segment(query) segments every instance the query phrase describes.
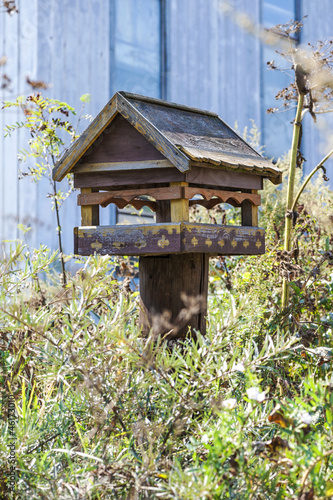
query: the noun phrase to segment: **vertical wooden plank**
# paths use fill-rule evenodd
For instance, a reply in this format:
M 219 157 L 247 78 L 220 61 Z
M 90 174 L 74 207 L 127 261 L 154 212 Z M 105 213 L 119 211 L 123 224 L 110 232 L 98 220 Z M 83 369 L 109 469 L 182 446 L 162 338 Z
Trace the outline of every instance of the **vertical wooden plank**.
M 85 206 L 81 206 L 81 226 L 98 226 L 99 224 L 99 205 L 89 205 Z M 99 191 L 92 188 L 81 188 L 81 193 L 84 194 L 95 192 Z
M 108 84 L 109 96 L 113 96 L 116 90 L 115 85 L 116 70 L 115 69 L 115 59 L 116 19 L 116 9 L 115 0 L 110 0 L 109 4 L 108 27 L 109 60 L 108 71 Z M 108 209 L 109 220 L 108 224 L 113 225 L 117 223 L 117 209 L 115 205 L 111 204 Z M 102 209 L 101 214 L 101 224 L 104 224 L 104 218 L 106 215 L 106 211 Z
M 38 0 L 37 7 L 38 12 L 37 41 L 37 59 L 36 78 L 52 85 L 49 89 L 42 91 L 44 96 L 58 98 L 58 74 L 61 79 L 61 68 L 57 73 L 54 67 L 58 58 L 58 53 L 54 53 L 54 45 L 57 39 L 57 21 L 59 24 L 58 30 L 62 24 L 61 7 L 58 2 L 54 2 L 51 0 Z M 34 224 L 36 228 L 36 245 L 43 244 L 48 246 L 53 249 L 59 248 L 58 247 L 56 214 L 52 209 L 51 199 L 46 196 L 53 191 L 49 179 L 43 178 L 36 185 L 37 196 L 36 201 L 36 216 Z M 61 51 L 61 43 L 58 47 L 58 52 Z M 63 213 L 60 210 L 60 219 Z
M 2 243 L 5 238 L 5 220 L 4 216 L 5 206 L 4 204 L 5 200 L 4 194 L 5 186 L 5 170 L 4 166 L 5 158 L 5 141 L 4 134 L 2 133 L 0 135 L 0 255 L 2 252 Z M 0 33 L 5 33 L 5 16 L 1 14 L 0 19 Z M 5 38 L 3 35 L 0 39 L 1 54 L 5 56 Z M 0 115 L 0 125 L 2 132 L 5 125 L 4 120 L 4 110 Z M 0 93 L 2 103 L 4 100 L 5 94 L 5 90 L 1 88 Z M 5 67 L 1 69 L 1 74 L 5 73 Z
M 92 0 L 91 9 L 91 13 L 89 21 L 90 25 L 90 90 L 92 96 L 91 105 L 93 109 L 99 112 L 114 93 L 110 89 L 111 70 L 110 65 L 110 25 L 111 13 L 110 11 L 112 2 L 105 0 Z M 100 28 L 103 24 L 103 29 Z
M 251 226 L 258 227 L 258 208 L 257 206 L 253 206 L 249 201 L 244 201 L 241 206 L 242 227 L 243 226 Z
M 260 97 L 260 42 L 245 31 L 229 17 L 223 14 L 219 0 L 181 0 L 183 1 L 171 0 L 168 11 L 168 57 L 169 61 L 168 84 L 168 98 L 173 101 L 213 110 L 219 113 L 221 117 L 233 126 L 237 120 L 241 131 L 253 118 L 260 127 L 261 108 Z M 260 0 L 242 1 L 232 3 L 239 11 L 248 13 L 255 22 L 259 22 Z
M 37 69 L 37 48 L 38 26 L 38 11 L 37 0 L 32 0 L 28 3 L 21 0 L 18 5 L 19 9 L 18 19 L 19 21 L 19 95 L 29 95 L 33 91 L 26 81 L 26 76 L 29 76 L 31 80 L 38 80 Z M 44 223 L 38 216 L 36 209 L 37 199 L 37 184 L 31 181 L 31 177 L 22 177 L 18 183 L 18 219 L 21 224 L 31 228 L 25 237 L 31 247 L 38 247 L 37 233 L 41 231 L 40 224 Z M 24 129 L 18 130 L 18 139 L 20 148 L 28 149 L 28 143 L 31 138 L 30 133 Z M 21 170 L 26 171 L 28 165 L 34 163 L 33 158 L 26 163 L 20 165 Z M 21 113 L 21 120 L 23 120 L 23 113 Z M 48 211 L 51 212 L 50 206 Z
M 205 335 L 206 327 L 208 280 L 209 258 L 207 254 L 181 254 L 177 255 L 171 255 L 148 257 L 140 257 L 139 261 L 140 297 L 140 313 L 139 322 L 144 334 L 148 334 L 151 328 L 155 335 L 163 335 L 169 333 L 169 338 L 184 338 L 188 333 L 188 327 L 195 328 Z M 193 330 L 191 336 L 195 337 Z
M 2 186 L 3 226 L 2 232 L 3 239 L 8 240 L 16 239 L 20 235 L 17 228 L 18 220 L 18 173 L 19 165 L 17 155 L 19 151 L 19 137 L 17 132 L 13 132 L 12 136 L 4 139 L 3 161 L 1 166 L 3 182 Z M 5 72 L 12 80 L 10 86 L 1 91 L 2 100 L 9 100 L 14 101 L 19 94 L 19 21 L 18 14 L 9 15 L 5 13 L 0 13 L 4 23 L 3 38 L 3 51 L 7 58 L 7 63 L 5 67 Z M 23 118 L 20 116 L 21 110 L 18 108 L 8 108 L 1 111 L 2 123 L 3 128 L 7 124 L 13 124 Z
M 171 222 L 183 222 L 189 221 L 189 200 L 185 199 L 179 199 L 175 200 L 170 200 L 170 210 Z M 184 187 L 188 186 L 188 182 L 172 182 L 169 186 L 180 186 Z
M 83 45 L 82 50 L 80 47 L 81 40 L 79 38 L 78 25 L 80 22 L 79 12 L 80 8 L 80 3 L 76 0 L 59 0 L 58 4 L 54 13 L 58 13 L 58 9 L 60 9 L 58 20 L 61 19 L 61 25 L 54 29 L 55 37 L 53 43 L 53 51 L 58 51 L 59 55 L 54 66 L 52 77 L 54 83 L 53 92 L 56 99 L 63 100 L 74 107 L 79 114 L 82 104 L 79 99 L 80 96 L 77 81 L 77 72 L 81 70 L 78 63 L 78 59 L 84 50 L 85 61 L 89 61 L 89 52 L 86 52 L 87 45 Z M 72 253 L 73 249 L 73 227 L 79 225 L 80 217 L 80 211 L 76 204 L 76 196 L 73 192 L 62 205 L 60 213 L 65 252 Z M 67 178 L 57 185 L 66 192 L 68 188 Z M 71 116 L 70 118 L 74 125 L 77 126 L 77 117 Z M 82 122 L 79 131 L 86 125 Z M 84 32 L 87 27 L 83 26 Z M 83 8 L 85 11 L 85 4 Z M 57 17 L 55 21 L 57 24 Z
M 102 109 L 113 94 L 111 87 L 111 81 L 113 68 L 111 68 L 111 38 L 114 34 L 111 27 L 113 16 L 113 0 L 91 0 L 91 6 L 89 18 L 87 20 L 90 26 L 90 45 L 88 49 L 90 56 L 90 87 L 88 91 L 91 93 L 92 98 L 89 112 L 95 115 Z M 105 208 L 100 210 L 100 224 L 112 224 L 116 222 L 116 208 L 113 204 Z
M 208 38 L 207 36 L 208 42 L 209 66 L 210 70 L 209 76 L 205 91 L 209 93 L 209 104 L 207 108 L 209 110 L 214 111 L 218 110 L 220 106 L 219 97 L 219 91 L 221 82 L 219 80 L 219 62 L 218 43 L 220 36 L 219 25 L 218 4 L 219 0 L 212 0 L 207 4 L 208 10 L 207 21 L 208 25 L 206 28 L 210 35 Z
M 171 222 L 170 200 L 162 200 L 158 201 L 157 199 L 156 204 L 156 223 L 165 222 Z
M 310 116 L 306 116 L 302 123 L 303 127 L 302 144 L 302 152 L 307 160 L 303 165 L 305 174 L 309 174 L 312 169 L 328 152 L 332 148 L 333 142 L 333 116 L 330 112 L 329 114 L 317 115 L 317 124 L 314 123 Z M 313 2 L 310 0 L 301 0 L 300 5 L 299 20 L 308 15 L 304 22 L 304 26 L 300 35 L 300 43 L 305 46 L 309 43 L 315 44 L 319 40 L 332 40 L 332 35 L 333 13 L 331 0 L 323 0 L 319 2 Z M 331 161 L 327 163 L 328 168 L 329 186 L 333 189 L 333 181 Z

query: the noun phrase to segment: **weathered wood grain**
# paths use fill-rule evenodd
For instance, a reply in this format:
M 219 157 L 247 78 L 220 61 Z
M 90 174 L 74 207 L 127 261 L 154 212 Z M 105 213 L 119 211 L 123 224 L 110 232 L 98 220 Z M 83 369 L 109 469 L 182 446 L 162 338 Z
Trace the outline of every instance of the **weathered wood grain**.
M 143 333 L 147 335 L 151 329 L 155 335 L 163 335 L 168 334 L 168 338 L 184 338 L 189 332 L 189 328 L 198 330 L 204 335 L 206 331 L 207 299 L 208 283 L 209 256 L 205 254 L 183 254 L 181 255 L 170 255 L 150 257 L 140 257 L 139 264 L 140 294 L 140 308 L 139 323 Z M 195 332 L 190 332 L 191 338 L 195 337 Z
M 178 199 L 170 201 L 170 213 L 172 222 L 176 222 L 189 221 L 189 201 L 183 196 Z M 171 183 L 174 189 L 180 188 L 183 194 L 185 188 L 189 186 L 187 182 L 180 182 L 178 183 Z
M 92 164 L 118 162 L 135 162 L 156 160 L 164 160 L 165 158 L 157 149 L 120 114 L 118 114 L 99 136 L 81 158 L 80 163 L 83 164 L 87 163 Z
M 82 206 L 87 205 L 97 205 L 106 206 L 110 203 L 112 203 L 111 199 L 118 197 L 129 202 L 139 196 L 148 196 L 152 197 L 156 200 L 169 200 L 182 198 L 183 193 L 181 186 L 172 186 L 168 187 L 161 187 L 137 189 L 130 189 L 95 193 L 87 194 L 78 194 L 78 205 Z
M 169 108 L 163 105 L 163 103 L 153 102 L 149 99 L 139 100 L 132 99 L 128 100 L 131 104 L 134 107 L 166 137 L 170 142 L 188 155 L 185 149 L 198 148 L 212 153 L 217 152 L 221 153 L 226 152 L 243 155 L 259 160 L 263 158 L 244 141 L 226 124 L 215 115 L 207 114 L 197 113 L 195 109 L 182 109 L 178 107 Z
M 153 101 L 148 98 L 137 99 L 133 96 L 123 94 L 124 98 L 144 116 L 146 120 L 153 124 L 157 130 L 190 159 L 196 161 L 213 164 L 250 172 L 257 172 L 277 183 L 281 183 L 281 172 L 271 161 L 264 158 L 247 143 L 222 120 L 218 116 L 207 113 L 198 113 L 196 109 L 165 106 L 163 102 Z
M 228 141 L 228 148 L 225 146 L 221 146 L 221 150 L 213 149 L 205 149 L 199 146 L 195 147 L 185 146 L 180 146 L 180 150 L 184 152 L 193 162 L 201 162 L 205 164 L 213 164 L 222 168 L 225 167 L 241 172 L 249 172 L 262 175 L 264 177 L 268 178 L 275 184 L 281 183 L 282 175 L 281 170 L 271 162 L 259 156 L 246 156 L 242 154 L 242 150 L 238 151 L 235 147 L 234 141 Z
M 231 192 L 222 190 L 214 189 L 188 187 L 184 187 L 184 198 L 190 199 L 199 194 L 203 196 L 205 200 L 209 201 L 214 197 L 221 199 L 220 203 L 229 203 L 232 201 L 234 202 L 234 206 L 241 206 L 244 200 L 248 200 L 251 205 L 259 206 L 261 203 L 261 198 L 259 194 L 253 193 L 243 193 Z M 193 200 L 194 202 L 197 200 Z
M 129 201 L 119 197 L 120 198 L 111 198 L 107 200 L 107 202 L 102 204 L 103 208 L 110 204 L 114 204 L 118 209 L 123 209 L 127 206 L 129 205 L 133 207 L 137 210 L 141 210 L 145 206 L 149 207 L 154 213 L 156 210 L 156 202 L 151 200 L 145 199 L 133 199 Z
M 90 204 L 89 205 L 81 206 L 81 225 L 84 226 L 98 226 L 99 224 L 99 206 L 98 206 Z M 83 188 L 81 191 L 81 196 L 92 194 L 92 188 Z M 99 193 L 95 193 L 93 194 L 97 194 Z
M 257 255 L 265 253 L 265 233 L 262 228 L 254 227 L 243 227 L 227 226 L 204 224 L 196 224 L 184 223 L 182 226 L 181 238 L 182 236 L 182 251 L 189 252 L 199 252 L 224 255 Z
M 257 255 L 265 253 L 265 234 L 263 229 L 258 227 L 228 226 L 205 224 L 194 224 L 186 222 L 180 223 L 166 223 L 150 225 L 107 226 L 75 228 L 75 247 L 78 255 L 90 255 L 96 251 L 101 254 L 118 255 L 149 255 L 179 253 L 205 253 L 213 255 Z
M 155 207 L 156 213 L 156 223 L 171 222 L 171 214 L 170 201 L 166 200 L 161 200 L 163 201 L 156 201 L 156 209 Z
M 128 162 L 123 161 L 117 162 L 93 163 L 79 163 L 73 168 L 72 173 L 88 173 L 107 172 L 128 170 L 130 171 L 135 170 L 163 168 L 172 168 L 173 166 L 169 160 L 163 159 L 161 160 L 130 161 Z
M 146 195 L 158 201 L 168 200 L 172 202 L 168 206 L 168 212 L 171 218 L 165 220 L 158 215 L 157 222 L 180 222 L 189 220 L 189 207 L 198 204 L 210 209 L 221 203 L 228 203 L 236 207 L 242 207 L 243 221 L 242 225 L 249 226 L 257 226 L 258 217 L 254 207 L 260 205 L 260 195 L 253 193 L 244 193 L 232 192 L 210 189 L 188 187 L 188 183 L 183 182 L 179 183 L 171 183 L 171 187 L 163 187 L 143 188 L 116 190 L 104 192 L 93 193 L 90 188 L 82 188 L 88 192 L 78 195 L 78 205 L 83 207 L 88 206 L 100 205 L 104 208 L 110 204 L 115 204 L 119 209 L 123 208 L 127 205 L 131 205 L 137 209 L 147 206 L 156 211 L 157 204 L 149 199 L 138 198 Z M 190 199 L 199 194 L 205 199 Z M 248 201 L 249 205 L 244 205 L 245 201 Z M 250 213 L 252 218 L 245 218 L 250 217 Z
M 136 107 L 135 107 L 119 93 L 116 94 L 117 104 L 117 110 L 143 135 L 151 142 L 162 155 L 169 159 L 171 163 L 177 167 L 182 172 L 189 170 L 190 166 L 190 162 L 186 155 L 183 154 L 168 138 L 144 116 L 140 113 Z
M 190 171 L 186 172 L 185 177 L 188 183 L 204 187 L 213 187 L 217 189 L 231 188 L 240 189 L 255 189 L 259 190 L 262 189 L 262 176 L 245 173 L 241 173 L 219 168 L 212 168 L 202 167 L 194 165 L 192 166 Z
M 155 184 L 186 181 L 192 187 L 199 186 L 203 188 L 228 189 L 234 189 L 238 190 L 249 189 L 262 189 L 262 179 L 260 176 L 244 173 L 232 172 L 210 168 L 192 167 L 190 171 L 183 173 L 174 168 L 150 168 L 146 170 L 103 172 L 79 173 L 74 173 L 74 187 L 78 188 L 85 187 L 95 187 L 100 189 L 107 188 L 123 187 L 144 184 L 151 187 Z
M 176 253 L 181 251 L 180 224 L 174 224 L 149 225 L 143 224 L 139 225 L 107 226 L 101 226 L 94 228 L 87 228 L 81 227 L 76 229 L 74 233 L 77 240 L 76 248 L 79 255 L 89 255 L 95 252 L 104 255 L 135 255 L 165 253 Z
M 196 109 L 183 109 L 183 107 L 165 106 L 163 101 L 152 101 L 148 98 L 135 99 L 123 93 L 117 93 L 69 150 L 65 153 L 54 169 L 53 176 L 55 180 L 61 180 L 78 162 L 91 164 L 148 160 L 161 160 L 166 157 L 180 172 L 190 171 L 191 161 L 198 162 L 205 167 L 210 164 L 231 169 L 256 173 L 269 178 L 274 182 L 280 182 L 281 173 L 277 167 L 257 153 L 217 116 L 208 113 L 198 113 Z
M 208 115 L 214 117 L 218 116 L 216 113 L 206 110 L 199 109 L 194 107 L 187 106 L 182 104 L 178 104 L 173 102 L 155 98 L 149 97 L 144 96 L 133 93 L 122 91 L 118 92 L 133 104 L 135 105 L 135 101 L 139 101 L 148 102 L 154 104 L 162 105 L 166 107 L 175 108 L 182 110 L 187 111 L 198 113 L 204 115 Z
M 6 108 L 1 110 L 0 116 L 1 134 L 0 145 L 1 143 L 0 156 L 0 190 L 1 194 L 0 199 L 0 212 L 3 225 L 1 229 L 1 241 L 14 240 L 22 235 L 18 230 L 18 222 L 28 225 L 24 218 L 18 219 L 20 199 L 19 194 L 19 187 L 18 172 L 20 168 L 18 158 L 19 149 L 24 147 L 24 141 L 27 137 L 21 133 L 12 134 L 10 140 L 4 137 L 4 129 L 7 125 L 22 121 L 22 113 L 20 108 Z M 1 75 L 6 74 L 15 79 L 11 84 L 9 89 L 1 90 L 2 94 L 2 101 L 10 97 L 5 97 L 9 90 L 15 95 L 19 95 L 21 82 L 20 81 L 21 74 L 23 79 L 23 73 L 16 73 L 20 68 L 20 62 L 22 55 L 20 52 L 20 17 L 15 14 L 12 17 L 1 12 L 0 21 L 2 44 L 1 54 L 8 57 L 5 67 L 1 68 Z M 31 202 L 29 205 L 32 216 L 38 218 L 38 212 Z M 36 50 L 37 42 L 35 46 L 30 42 L 28 50 L 32 51 Z M 39 9 L 34 5 L 32 5 L 32 13 Z M 27 214 L 26 205 L 23 205 L 23 209 Z M 22 142 L 19 141 L 20 137 Z
M 175 168 L 165 168 L 161 169 L 152 169 L 132 171 L 105 172 L 101 173 L 85 174 L 74 174 L 74 188 L 91 187 L 95 187 L 102 190 L 108 188 L 113 189 L 120 186 L 134 186 L 143 185 L 152 187 L 156 184 L 167 183 L 172 182 L 185 181 L 185 174 L 182 173 Z

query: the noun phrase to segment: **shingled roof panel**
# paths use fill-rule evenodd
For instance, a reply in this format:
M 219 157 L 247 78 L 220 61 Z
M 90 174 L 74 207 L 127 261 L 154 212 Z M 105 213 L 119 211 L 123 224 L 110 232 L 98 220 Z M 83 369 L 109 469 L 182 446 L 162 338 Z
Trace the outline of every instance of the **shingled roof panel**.
M 183 108 L 171 107 L 167 107 L 162 104 L 157 104 L 152 102 L 128 98 L 129 102 L 146 118 L 165 136 L 176 146 L 183 146 L 194 147 L 210 151 L 221 152 L 239 153 L 260 158 L 260 155 L 254 150 L 244 141 L 227 125 L 215 114 L 204 114 L 196 110 L 190 111 Z

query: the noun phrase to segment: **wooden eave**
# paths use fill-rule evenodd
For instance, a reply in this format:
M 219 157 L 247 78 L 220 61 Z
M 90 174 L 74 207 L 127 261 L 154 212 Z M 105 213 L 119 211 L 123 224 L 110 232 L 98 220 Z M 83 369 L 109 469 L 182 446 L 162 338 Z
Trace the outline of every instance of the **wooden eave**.
M 184 147 L 180 146 L 180 150 L 182 151 L 191 159 L 192 165 L 200 166 L 202 164 L 209 164 L 209 166 L 218 167 L 222 167 L 227 170 L 232 171 L 252 173 L 268 178 L 275 184 L 280 184 L 282 181 L 282 174 L 279 168 L 275 166 L 272 162 L 263 157 L 255 158 L 252 156 L 239 155 L 234 155 L 222 152 L 223 153 L 208 151 L 197 148 Z
M 269 178 L 273 183 L 277 184 L 281 182 L 281 172 L 274 164 L 260 155 L 214 113 L 157 99 L 137 95 L 124 92 L 117 92 L 71 147 L 67 149 L 53 169 L 53 180 L 60 181 L 71 171 L 100 135 L 105 130 L 115 117 L 119 113 L 137 130 L 181 172 L 189 171 L 192 165 L 222 167 L 228 170 L 251 173 Z M 178 117 L 179 123 L 173 128 L 173 117 Z M 201 115 L 201 120 L 197 120 L 197 114 Z M 185 127 L 181 126 L 184 119 Z

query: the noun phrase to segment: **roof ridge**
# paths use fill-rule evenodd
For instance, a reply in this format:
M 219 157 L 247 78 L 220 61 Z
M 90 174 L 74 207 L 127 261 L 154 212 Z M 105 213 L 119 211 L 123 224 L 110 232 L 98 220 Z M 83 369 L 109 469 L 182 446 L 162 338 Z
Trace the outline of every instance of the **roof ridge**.
M 187 111 L 211 116 L 215 117 L 219 117 L 218 114 L 211 111 L 201 109 L 194 107 L 165 100 L 157 98 L 145 96 L 124 91 L 118 91 L 117 93 L 121 95 L 127 99 L 139 100 L 140 101 L 163 105 L 163 106 L 168 107 L 175 108 Z

